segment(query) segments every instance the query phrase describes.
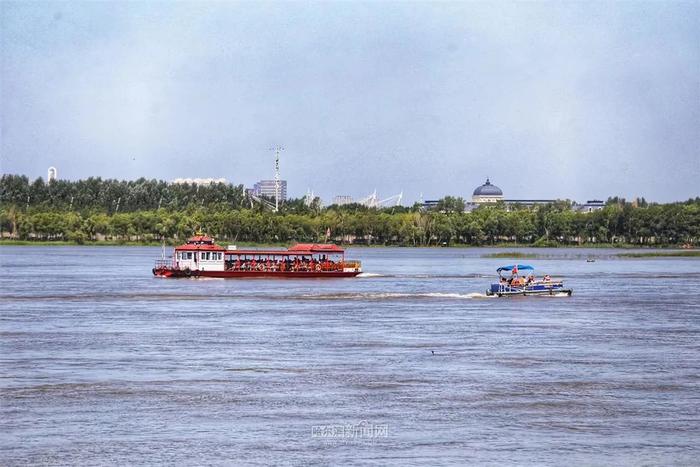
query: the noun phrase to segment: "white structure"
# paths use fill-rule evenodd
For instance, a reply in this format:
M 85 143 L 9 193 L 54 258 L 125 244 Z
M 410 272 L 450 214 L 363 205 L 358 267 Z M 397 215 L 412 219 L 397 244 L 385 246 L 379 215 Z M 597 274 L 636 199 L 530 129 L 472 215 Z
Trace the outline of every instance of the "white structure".
M 179 178 L 172 180 L 171 184 L 180 184 L 203 185 L 209 185 L 222 183 L 223 184 L 228 184 L 227 180 L 224 178 Z
M 472 200 L 475 203 L 495 203 L 504 199 L 503 193 L 500 188 L 496 186 L 491 184 L 489 179 L 487 178 L 485 183 L 475 189 L 473 193 Z
M 319 201 L 319 208 L 323 204 L 321 199 L 315 195 L 315 193 L 310 188 L 306 190 L 308 191 L 304 197 L 304 203 L 307 207 L 311 207 L 316 199 L 320 200 Z
M 377 195 L 377 190 L 375 189 L 373 193 L 362 199 L 357 202 L 369 208 L 379 208 L 393 206 L 397 206 L 401 205 L 401 201 L 403 196 L 403 192 L 385 199 L 379 199 Z
M 56 168 L 52 166 L 53 167 L 49 167 L 48 170 L 47 182 L 50 182 L 57 179 L 57 170 Z

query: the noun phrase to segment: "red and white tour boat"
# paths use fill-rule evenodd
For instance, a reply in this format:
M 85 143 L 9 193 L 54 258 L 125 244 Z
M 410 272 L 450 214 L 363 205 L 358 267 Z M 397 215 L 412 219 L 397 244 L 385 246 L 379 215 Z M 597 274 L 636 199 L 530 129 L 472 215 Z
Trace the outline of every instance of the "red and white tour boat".
M 206 277 L 229 278 L 259 277 L 280 278 L 299 278 L 354 277 L 362 272 L 360 261 L 345 260 L 345 250 L 333 244 L 297 244 L 285 250 L 277 249 L 239 249 L 234 246 L 224 248 L 215 244 L 213 238 L 205 235 L 197 235 L 192 237 L 184 244 L 176 247 L 172 259 L 162 259 L 157 261 L 152 273 L 158 277 Z

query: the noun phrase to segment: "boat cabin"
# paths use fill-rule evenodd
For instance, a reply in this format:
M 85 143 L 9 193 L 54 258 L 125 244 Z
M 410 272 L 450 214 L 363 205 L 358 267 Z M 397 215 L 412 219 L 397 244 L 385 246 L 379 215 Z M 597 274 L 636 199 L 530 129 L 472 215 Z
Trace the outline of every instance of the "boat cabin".
M 199 235 L 189 238 L 186 244 L 176 247 L 175 252 L 174 263 L 176 267 L 182 270 L 187 269 L 195 271 L 224 271 L 224 255 L 225 249 L 215 244 L 213 238 L 203 235 Z

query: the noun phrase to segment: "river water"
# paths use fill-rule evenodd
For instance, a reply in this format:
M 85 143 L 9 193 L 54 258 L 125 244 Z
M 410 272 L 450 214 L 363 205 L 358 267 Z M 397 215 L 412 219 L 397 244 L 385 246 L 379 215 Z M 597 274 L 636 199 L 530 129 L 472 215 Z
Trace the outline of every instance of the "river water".
M 356 279 L 287 280 L 155 279 L 150 270 L 160 248 L 118 247 L 1 247 L 0 252 L 0 464 L 240 464 L 455 464 L 697 465 L 700 449 L 700 260 L 689 258 L 619 259 L 613 250 L 548 249 L 522 250 L 542 257 L 519 261 L 563 279 L 574 290 L 573 297 L 486 298 L 483 294 L 499 266 L 514 260 L 484 258 L 495 249 L 351 249 L 348 256 L 362 260 L 366 274 Z

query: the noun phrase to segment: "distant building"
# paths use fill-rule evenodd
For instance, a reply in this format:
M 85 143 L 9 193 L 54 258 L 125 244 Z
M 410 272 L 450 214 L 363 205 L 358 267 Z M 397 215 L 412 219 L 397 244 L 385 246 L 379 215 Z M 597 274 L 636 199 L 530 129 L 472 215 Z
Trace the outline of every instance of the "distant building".
M 465 212 L 470 212 L 474 210 L 484 203 L 490 203 L 503 202 L 506 206 L 509 211 L 512 207 L 520 206 L 530 208 L 555 203 L 561 200 L 551 199 L 505 199 L 502 190 L 498 187 L 492 184 L 488 178 L 486 182 L 474 190 L 471 202 L 465 204 Z M 598 200 L 590 200 L 581 205 L 573 203 L 571 209 L 578 212 L 591 212 L 604 208 L 605 202 Z
M 339 206 L 343 205 L 352 204 L 354 201 L 352 197 L 353 196 L 343 195 L 338 195 L 333 198 L 333 204 Z
M 439 200 L 425 200 L 420 204 L 420 208 L 423 210 L 433 210 L 438 207 Z
M 252 190 L 252 194 L 259 197 L 263 196 L 274 200 L 276 193 L 275 180 L 262 180 L 256 183 L 255 183 Z M 287 197 L 287 180 L 280 180 L 279 195 L 279 201 L 286 201 Z
M 600 200 L 588 200 L 585 204 L 579 205 L 574 203 L 572 207 L 573 211 L 588 213 L 595 211 L 602 210 L 605 206 L 605 202 Z
M 50 182 L 57 179 L 57 170 L 56 168 L 52 166 L 53 167 L 49 167 L 48 170 L 47 182 Z
M 179 178 L 172 180 L 171 184 L 179 184 L 202 185 L 209 185 L 222 183 L 227 185 L 228 181 L 224 178 Z
M 495 203 L 503 200 L 504 196 L 500 188 L 496 186 L 491 184 L 489 179 L 487 178 L 485 183 L 474 190 L 472 198 L 472 202 L 477 203 Z
M 533 207 L 539 205 L 543 205 L 555 203 L 558 200 L 548 199 L 505 199 L 503 203 L 510 205 L 517 205 L 529 207 Z

